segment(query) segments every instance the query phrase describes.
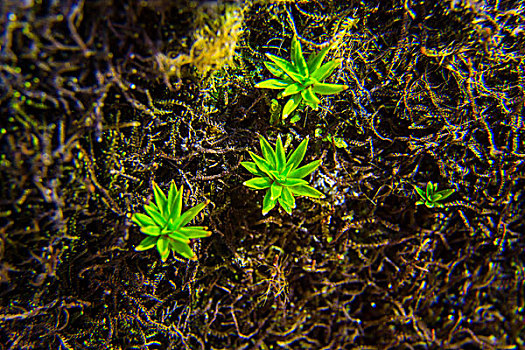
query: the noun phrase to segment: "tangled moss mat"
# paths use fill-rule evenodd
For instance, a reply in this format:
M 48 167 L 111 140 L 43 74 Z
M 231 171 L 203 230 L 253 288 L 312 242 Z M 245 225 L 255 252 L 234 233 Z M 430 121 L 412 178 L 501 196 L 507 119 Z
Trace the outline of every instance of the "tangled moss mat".
M 27 1 L 7 0 L 0 3 L 0 191 L 0 348 L 9 349 L 525 349 L 525 208 L 525 125 L 525 2 L 500 0 L 388 1 L 270 0 L 206 2 L 160 0 L 142 1 Z M 310 136 L 305 163 L 320 159 L 323 163 L 307 180 L 326 196 L 322 199 L 298 198 L 291 216 L 277 208 L 261 216 L 262 195 L 241 185 L 252 176 L 239 165 L 257 148 L 260 134 L 274 143 L 279 133 L 290 150 Z M 163 264 L 156 251 L 135 252 L 143 236 L 130 219 L 152 196 L 153 181 L 166 191 L 171 181 L 184 186 L 187 207 L 210 200 L 195 222 L 212 230 L 212 236 L 193 242 L 198 261 L 170 258 Z M 318 111 L 302 105 L 285 121 L 279 119 L 283 102 L 274 91 L 253 88 L 256 83 L 272 77 L 263 64 L 267 52 L 286 58 L 294 35 L 308 54 L 333 44 L 326 60 L 342 60 L 327 82 L 350 87 L 337 95 L 323 96 Z M 420 198 L 414 188 L 424 188 L 429 181 L 455 191 L 438 209 L 415 204 Z

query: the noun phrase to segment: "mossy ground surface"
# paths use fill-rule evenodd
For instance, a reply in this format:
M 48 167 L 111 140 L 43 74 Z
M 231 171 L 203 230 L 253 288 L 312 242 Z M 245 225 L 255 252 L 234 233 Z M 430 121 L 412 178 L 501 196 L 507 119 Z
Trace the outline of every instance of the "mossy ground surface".
M 223 3 L 161 0 L 149 1 L 6 1 L 0 3 L 0 348 L 9 349 L 525 349 L 525 164 L 525 91 L 525 3 L 521 1 L 306 1 L 266 0 Z M 277 209 L 262 217 L 263 191 L 252 191 L 241 184 L 252 176 L 238 164 L 258 149 L 259 134 L 274 142 L 279 133 L 291 149 L 310 136 L 305 162 L 322 159 L 321 167 L 306 179 L 327 197 L 322 199 L 299 198 L 292 215 Z M 171 181 L 184 186 L 187 207 L 206 200 L 212 201 L 196 219 L 196 225 L 209 226 L 213 236 L 193 242 L 198 261 L 170 258 L 163 264 L 156 251 L 134 252 L 143 236 L 129 218 L 152 198 L 152 180 L 166 192 Z M 298 108 L 296 115 L 280 122 L 275 90 L 255 89 L 254 84 L 272 76 L 263 66 L 265 52 L 288 58 L 292 37 L 297 34 L 306 55 L 334 44 L 327 58 L 343 60 L 327 82 L 350 86 L 345 92 L 323 97 L 320 109 Z M 424 187 L 428 181 L 456 190 L 441 209 L 418 206 L 414 186 Z

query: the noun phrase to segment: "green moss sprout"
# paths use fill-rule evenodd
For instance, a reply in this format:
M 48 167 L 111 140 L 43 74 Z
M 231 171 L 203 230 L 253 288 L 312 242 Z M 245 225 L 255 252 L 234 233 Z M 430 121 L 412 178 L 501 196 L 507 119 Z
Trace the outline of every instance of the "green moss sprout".
M 333 60 L 321 65 L 329 50 L 330 46 L 324 48 L 316 54 L 310 55 L 307 62 L 303 55 L 301 45 L 297 37 L 294 37 L 291 45 L 291 62 L 266 52 L 266 55 L 272 62 L 263 62 L 267 68 L 277 78 L 269 79 L 258 83 L 254 86 L 258 88 L 279 89 L 284 89 L 278 94 L 278 98 L 290 96 L 282 111 L 282 118 L 286 119 L 303 101 L 316 111 L 321 101 L 315 94 L 327 95 L 336 94 L 347 89 L 347 85 L 322 83 L 340 64 L 341 60 Z
M 449 189 L 438 191 L 437 190 L 438 185 L 433 183 L 429 181 L 426 187 L 426 191 L 417 187 L 414 188 L 421 198 L 421 199 L 416 202 L 416 205 L 420 205 L 424 204 L 429 208 L 443 208 L 444 206 L 440 201 L 445 199 L 454 193 L 456 189 Z
M 183 186 L 178 189 L 172 181 L 170 185 L 168 196 L 164 194 L 158 185 L 154 181 L 153 186 L 155 203 L 151 202 L 143 206 L 147 214 L 134 213 L 131 220 L 141 227 L 141 232 L 148 235 L 135 249 L 137 251 L 145 251 L 156 246 L 163 262 L 167 260 L 170 250 L 188 259 L 196 260 L 196 256 L 189 244 L 191 239 L 211 236 L 211 232 L 207 231 L 207 227 L 201 226 L 186 226 L 197 214 L 205 208 L 209 201 L 201 203 L 182 213 L 183 199 Z
M 318 198 L 325 197 L 322 193 L 310 186 L 304 178 L 315 170 L 322 163 L 319 159 L 301 167 L 298 167 L 304 158 L 308 143 L 308 138 L 302 141 L 296 150 L 291 150 L 286 156 L 284 147 L 280 136 L 278 136 L 275 148 L 263 137 L 260 137 L 260 144 L 263 157 L 257 155 L 252 152 L 249 152 L 253 162 L 246 161 L 241 163 L 249 172 L 257 176 L 256 177 L 244 182 L 244 185 L 256 190 L 267 189 L 263 202 L 263 207 L 262 212 L 265 216 L 269 211 L 273 209 L 278 202 L 287 213 L 291 214 L 292 210 L 296 205 L 294 195 Z

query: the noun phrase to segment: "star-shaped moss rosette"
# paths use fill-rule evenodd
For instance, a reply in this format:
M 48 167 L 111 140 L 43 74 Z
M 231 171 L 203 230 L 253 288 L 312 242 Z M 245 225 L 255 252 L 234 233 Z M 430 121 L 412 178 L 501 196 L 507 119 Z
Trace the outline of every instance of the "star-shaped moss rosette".
M 267 68 L 276 78 L 263 81 L 256 84 L 255 88 L 283 89 L 285 90 L 279 93 L 278 98 L 290 96 L 282 111 L 282 118 L 285 119 L 304 101 L 307 105 L 316 110 L 321 101 L 315 94 L 327 95 L 336 94 L 347 89 L 346 85 L 322 83 L 340 64 L 341 60 L 333 60 L 321 65 L 331 47 L 329 45 L 316 54 L 310 55 L 307 62 L 303 55 L 301 45 L 297 37 L 294 37 L 291 46 L 291 63 L 282 58 L 266 52 L 266 57 L 272 61 L 263 62 Z
M 201 226 L 186 226 L 197 214 L 205 208 L 209 201 L 201 203 L 182 213 L 183 199 L 183 190 L 182 185 L 178 191 L 173 181 L 171 182 L 167 198 L 157 184 L 153 182 L 154 197 L 155 203 L 151 202 L 143 206 L 147 214 L 134 213 L 131 220 L 141 227 L 141 232 L 148 235 L 135 249 L 137 251 L 145 251 L 156 246 L 161 258 L 165 262 L 171 250 L 188 259 L 196 260 L 196 256 L 189 244 L 191 239 L 211 236 L 211 232 L 207 231 L 207 227 Z
M 421 198 L 421 200 L 416 201 L 416 205 L 420 205 L 424 204 L 429 208 L 437 207 L 438 208 L 443 208 L 444 206 L 440 201 L 445 199 L 454 193 L 456 189 L 449 189 L 438 191 L 437 190 L 438 185 L 433 183 L 429 181 L 426 187 L 426 191 L 423 190 L 415 186 L 416 193 L 417 192 Z
M 286 157 L 282 141 L 279 135 L 274 149 L 264 137 L 260 137 L 260 144 L 263 157 L 257 155 L 252 152 L 249 152 L 253 162 L 246 161 L 241 163 L 249 172 L 257 176 L 256 177 L 244 182 L 244 185 L 256 190 L 267 189 L 263 202 L 262 214 L 266 215 L 269 211 L 273 209 L 278 202 L 287 213 L 291 215 L 292 209 L 296 207 L 294 195 L 318 198 L 325 197 L 322 193 L 310 186 L 304 178 L 315 170 L 322 163 L 319 159 L 301 167 L 298 167 L 304 158 L 308 143 L 308 138 L 302 141 L 295 151 L 291 150 Z

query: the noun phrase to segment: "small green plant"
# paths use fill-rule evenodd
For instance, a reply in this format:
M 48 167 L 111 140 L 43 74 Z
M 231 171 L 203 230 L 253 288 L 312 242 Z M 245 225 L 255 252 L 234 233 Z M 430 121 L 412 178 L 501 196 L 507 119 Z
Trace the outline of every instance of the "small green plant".
M 444 207 L 444 204 L 437 202 L 445 199 L 454 193 L 456 189 L 449 189 L 443 190 L 438 192 L 437 189 L 438 185 L 433 183 L 429 181 L 427 184 L 426 191 L 423 190 L 415 186 L 416 193 L 417 192 L 421 198 L 421 200 L 416 201 L 416 205 L 420 205 L 425 204 L 429 208 L 435 207 L 440 208 Z
M 316 54 L 311 54 L 307 62 L 303 55 L 301 45 L 297 37 L 294 37 L 291 45 L 291 63 L 282 58 L 266 52 L 266 55 L 272 62 L 263 62 L 267 68 L 277 79 L 269 79 L 258 83 L 254 86 L 258 88 L 281 89 L 285 90 L 279 93 L 278 98 L 290 96 L 282 111 L 282 118 L 286 119 L 300 104 L 303 101 L 313 109 L 317 109 L 321 101 L 315 94 L 325 95 L 336 94 L 348 88 L 346 85 L 322 83 L 334 70 L 340 64 L 341 60 L 332 60 L 321 66 L 321 64 L 330 49 L 329 45 Z
M 201 203 L 181 214 L 183 203 L 183 190 L 182 185 L 178 191 L 173 181 L 171 182 L 167 198 L 158 186 L 154 181 L 153 186 L 155 203 L 151 202 L 143 206 L 147 214 L 135 213 L 132 217 L 132 221 L 141 227 L 141 232 L 148 235 L 134 250 L 141 251 L 147 250 L 156 246 L 161 257 L 162 261 L 166 261 L 170 251 L 175 252 L 188 259 L 196 260 L 195 254 L 189 245 L 191 239 L 211 236 L 211 232 L 207 231 L 207 227 L 201 226 L 186 226 L 210 201 Z
M 282 141 L 279 135 L 274 149 L 264 137 L 260 137 L 260 144 L 263 157 L 257 155 L 252 152 L 249 152 L 253 162 L 246 161 L 241 163 L 249 172 L 257 176 L 256 177 L 244 182 L 244 185 L 256 190 L 267 189 L 263 202 L 262 214 L 265 215 L 274 208 L 278 201 L 283 209 L 290 215 L 295 205 L 295 200 L 294 195 L 318 198 L 325 197 L 322 193 L 310 186 L 303 178 L 310 174 L 321 164 L 320 160 L 311 162 L 299 168 L 298 166 L 304 158 L 308 143 L 308 138 L 302 141 L 295 151 L 291 150 L 286 157 Z
M 348 145 L 344 139 L 345 138 L 335 136 L 328 132 L 325 133 L 322 128 L 316 128 L 315 133 L 316 138 L 321 138 L 322 140 L 323 141 L 328 142 L 332 144 L 337 148 L 346 148 L 349 146 Z M 325 134 L 324 138 L 323 134 Z

